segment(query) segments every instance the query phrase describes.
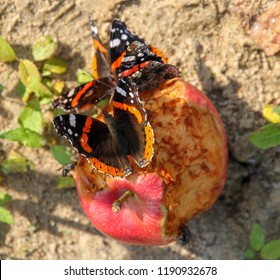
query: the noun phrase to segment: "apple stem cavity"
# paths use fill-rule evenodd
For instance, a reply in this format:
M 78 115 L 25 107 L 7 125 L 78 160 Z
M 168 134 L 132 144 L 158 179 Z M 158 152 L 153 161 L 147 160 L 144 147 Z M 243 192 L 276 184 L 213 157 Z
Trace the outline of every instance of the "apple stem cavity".
M 122 205 L 125 201 L 128 201 L 126 200 L 134 195 L 134 193 L 133 192 L 128 190 L 129 191 L 125 191 L 120 197 L 121 198 L 119 198 L 113 202 L 112 206 L 112 210 L 114 213 L 118 213 L 121 209 Z

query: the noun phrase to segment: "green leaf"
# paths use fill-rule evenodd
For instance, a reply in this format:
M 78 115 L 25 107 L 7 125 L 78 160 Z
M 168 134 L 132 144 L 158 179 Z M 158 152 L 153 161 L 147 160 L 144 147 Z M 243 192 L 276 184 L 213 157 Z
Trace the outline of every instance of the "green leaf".
M 31 61 L 24 59 L 26 60 L 20 60 L 19 67 L 19 77 L 22 83 L 27 87 L 33 91 L 35 91 L 40 83 L 41 79 L 40 74 L 35 64 L 34 65 Z
M 26 88 L 23 83 L 19 80 L 17 84 L 17 88 L 18 94 L 20 98 L 24 98 L 23 97 L 25 94 Z
M 46 86 L 56 94 L 58 95 L 61 94 L 65 86 L 65 82 L 60 80 L 53 80 L 47 77 L 45 77 L 42 79 L 42 83 Z
M 42 75 L 43 77 L 47 77 L 51 76 L 52 73 L 48 70 L 43 70 L 42 68 Z
M 274 123 L 280 123 L 280 114 L 277 113 L 277 107 L 271 106 L 273 105 L 267 104 L 269 105 L 265 105 L 262 111 L 263 117 L 269 121 L 269 122 Z M 275 111 L 276 109 L 276 113 Z
M 40 105 L 42 105 L 51 104 L 52 100 L 53 99 L 49 97 L 45 97 L 41 99 L 40 100 Z
M 264 238 L 265 238 L 264 234 L 264 230 L 261 226 L 260 224 L 254 224 L 251 230 L 249 237 L 250 244 L 252 248 L 256 251 L 260 251 L 261 249 L 264 245 Z
M 64 81 L 56 80 L 58 81 L 54 81 L 53 85 L 53 89 L 55 93 L 59 95 L 60 94 L 62 93 L 65 86 L 65 82 Z
M 254 259 L 256 255 L 256 253 L 253 249 L 250 249 L 246 250 L 244 254 L 244 258 L 250 260 L 250 259 Z
M 0 138 L 3 138 L 8 140 L 15 141 L 19 142 L 26 146 L 35 148 L 38 147 L 42 147 L 45 143 L 45 141 L 43 137 L 39 134 L 27 128 L 20 127 L 13 130 L 8 131 L 0 134 Z
M 43 77 L 41 83 L 42 81 L 42 85 L 43 84 L 50 89 L 52 88 L 52 79 L 48 77 Z
M 51 148 L 51 151 L 55 159 L 62 165 L 67 164 L 71 162 L 72 153 L 64 146 L 60 145 L 56 145 Z
M 0 192 L 0 206 L 2 206 L 8 202 L 12 200 L 12 196 L 9 195 L 9 194 L 2 192 Z
M 55 108 L 53 114 L 54 112 L 54 117 L 64 114 L 65 114 L 65 110 L 64 112 L 61 108 Z
M 4 88 L 4 87 L 0 82 L 0 93 Z
M 110 98 L 108 97 L 109 98 L 104 98 L 97 103 L 97 107 L 101 109 L 102 110 L 108 105 Z
M 67 70 L 67 63 L 62 59 L 58 57 L 53 57 L 45 62 L 43 66 L 43 72 L 46 73 L 49 71 L 49 72 L 57 74 L 61 74 L 66 72 Z
M 75 184 L 73 178 L 68 176 L 69 177 L 57 176 L 56 183 L 56 187 L 57 189 L 61 189 L 75 187 Z
M 41 61 L 50 58 L 55 52 L 57 48 L 57 44 L 53 41 L 52 37 L 48 35 L 42 37 L 33 45 L 32 49 L 32 53 L 35 61 Z
M 250 134 L 248 140 L 253 144 L 259 148 L 266 149 L 272 147 L 274 147 L 280 144 L 280 124 L 269 124 Z
M 38 133 L 42 132 L 43 127 L 43 123 L 41 110 L 40 107 L 39 102 L 36 98 L 27 104 L 21 113 L 18 120 L 19 123 L 22 127 L 27 128 Z
M 274 106 L 273 112 L 279 115 L 280 115 L 280 105 L 279 105 L 275 107 Z
M 261 251 L 261 257 L 264 259 L 273 260 L 280 259 L 280 240 L 274 240 L 272 241 L 271 241 L 264 246 Z
M 28 88 L 19 80 L 17 86 L 18 94 L 21 99 L 24 103 L 27 103 L 28 101 L 31 97 L 33 92 Z
M 10 225 L 14 223 L 14 221 L 13 216 L 12 216 L 10 211 L 0 206 L 0 222 L 5 223 Z
M 29 160 L 14 153 L 9 157 L 3 161 L 1 168 L 2 171 L 4 175 L 7 175 L 11 173 L 26 172 L 30 172 L 28 171 L 34 170 L 34 164 Z
M 7 41 L 1 36 L 0 37 L 0 62 L 8 62 L 13 61 L 17 59 L 17 57 L 13 49 Z
M 83 84 L 93 80 L 93 78 L 90 74 L 85 71 L 81 69 L 78 69 L 77 74 L 77 81 L 79 84 Z
M 37 87 L 34 91 L 37 95 L 43 98 L 48 97 L 48 98 L 52 96 L 52 93 L 49 88 L 42 83 L 39 83 L 37 86 Z

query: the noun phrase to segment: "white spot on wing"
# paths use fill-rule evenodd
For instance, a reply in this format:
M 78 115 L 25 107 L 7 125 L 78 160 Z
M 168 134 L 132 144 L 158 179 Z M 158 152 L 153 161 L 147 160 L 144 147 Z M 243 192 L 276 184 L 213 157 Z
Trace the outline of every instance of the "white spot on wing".
M 90 26 L 92 33 L 97 34 L 98 34 L 98 28 L 97 30 L 96 26 L 92 25 Z
M 72 89 L 68 92 L 67 97 L 69 98 L 73 96 L 75 92 L 75 89 Z
M 69 135 L 72 135 L 73 133 L 71 129 L 69 128 L 67 131 Z
M 126 91 L 119 87 L 116 87 L 116 91 L 123 96 L 125 96 L 126 98 L 127 94 L 126 96 Z
M 110 41 L 110 46 L 111 48 L 118 47 L 120 45 L 121 41 L 121 40 L 117 38 Z
M 135 56 L 124 56 L 122 62 L 127 62 L 134 61 L 135 60 Z
M 121 37 L 122 40 L 127 40 L 128 36 L 126 34 L 122 34 Z
M 76 119 L 75 115 L 71 114 L 70 113 L 69 118 L 70 126 L 75 127 L 76 127 Z

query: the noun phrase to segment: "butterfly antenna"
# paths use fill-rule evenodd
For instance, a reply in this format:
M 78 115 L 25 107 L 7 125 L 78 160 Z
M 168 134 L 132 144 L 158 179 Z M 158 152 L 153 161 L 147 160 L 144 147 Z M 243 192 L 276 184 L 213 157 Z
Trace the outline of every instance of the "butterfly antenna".
M 92 14 L 89 14 L 89 22 L 90 28 L 92 35 L 92 37 L 97 39 L 99 40 L 98 30 L 94 22 L 94 20 Z

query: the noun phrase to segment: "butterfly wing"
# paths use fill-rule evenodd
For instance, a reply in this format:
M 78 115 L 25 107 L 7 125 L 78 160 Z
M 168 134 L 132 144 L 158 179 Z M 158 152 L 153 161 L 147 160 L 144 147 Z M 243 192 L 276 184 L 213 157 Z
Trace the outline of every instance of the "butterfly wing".
M 89 16 L 90 28 L 92 35 L 94 52 L 92 60 L 92 73 L 93 77 L 95 80 L 106 77 L 112 77 L 110 66 L 108 62 L 108 54 L 106 49 L 102 43 L 99 37 L 98 30 L 94 22 L 92 15 Z
M 126 52 L 127 47 L 134 41 L 144 42 L 144 40 L 136 35 L 130 31 L 128 29 L 125 23 L 121 22 L 119 19 L 114 19 L 114 20 L 111 27 L 110 34 L 110 46 L 111 66 L 112 70 L 117 72 L 118 74 L 118 70 L 121 64 L 123 58 Z
M 150 61 L 149 64 L 142 68 L 137 72 L 131 75 L 133 80 L 137 85 L 140 93 L 141 92 L 149 90 L 160 87 L 161 84 L 165 81 L 172 78 L 179 77 L 179 71 L 174 65 L 168 64 L 164 64 L 157 61 Z
M 107 125 L 100 121 L 84 115 L 74 114 L 58 115 L 54 120 L 54 126 L 58 134 L 66 138 L 71 144 L 76 151 L 86 158 L 93 167 L 103 173 L 113 176 L 118 176 L 122 177 L 131 173 L 130 163 L 127 157 L 115 144 L 114 139 Z
M 163 52 L 156 48 L 150 45 L 148 45 L 149 50 L 156 55 L 160 57 L 161 57 L 161 58 L 163 62 L 163 63 L 167 63 L 168 61 L 167 56 L 166 58 L 164 54 L 163 53 Z
M 120 74 L 118 75 L 123 76 L 130 76 L 143 68 L 148 66 L 150 62 L 155 61 L 162 63 L 164 63 L 163 62 L 160 56 L 158 56 L 150 51 L 145 43 L 138 41 L 134 41 L 127 47 L 126 52 L 123 58 L 119 70 Z
M 107 96 L 112 95 L 115 87 L 115 81 L 108 77 L 105 77 L 98 80 L 94 80 L 71 89 L 63 94 L 52 102 L 52 108 L 60 108 L 67 112 L 72 110 L 79 111 L 83 111 L 88 110 L 95 106 L 98 102 Z
M 115 72 L 119 73 L 119 69 L 122 63 L 122 61 L 126 53 L 127 48 L 132 42 L 137 41 L 144 44 L 149 51 L 155 55 L 157 61 L 160 61 L 167 64 L 167 59 L 161 51 L 154 47 L 150 45 L 146 45 L 144 40 L 130 31 L 127 27 L 125 23 L 122 22 L 118 19 L 114 19 L 111 27 L 110 40 L 110 49 L 111 63 L 111 67 Z
M 116 124 L 115 123 L 116 134 L 125 136 L 126 141 L 119 139 L 119 146 L 130 155 L 137 164 L 141 167 L 146 166 L 151 160 L 153 156 L 153 149 L 154 137 L 152 128 L 150 124 L 147 120 L 147 114 L 141 101 L 138 94 L 138 90 L 136 84 L 132 81 L 130 77 L 121 77 L 115 91 L 113 99 L 114 117 Z

